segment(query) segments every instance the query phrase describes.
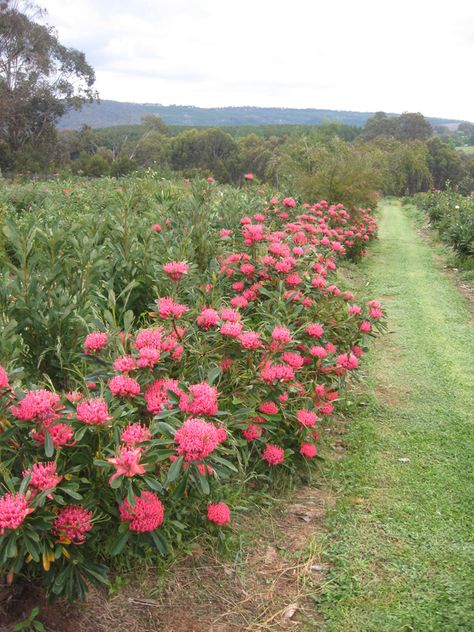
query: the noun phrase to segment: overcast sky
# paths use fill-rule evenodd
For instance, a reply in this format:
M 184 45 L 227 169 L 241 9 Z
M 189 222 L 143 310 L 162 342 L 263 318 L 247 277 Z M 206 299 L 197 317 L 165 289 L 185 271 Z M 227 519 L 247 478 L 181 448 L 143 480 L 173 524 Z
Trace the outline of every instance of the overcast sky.
M 474 2 L 466 0 L 437 1 L 413 0 L 284 0 L 37 0 L 48 12 L 48 22 L 56 27 L 62 43 L 82 50 L 97 73 L 96 87 L 101 98 L 132 102 L 210 106 L 243 105 L 395 112 L 420 111 L 425 115 L 474 120 Z

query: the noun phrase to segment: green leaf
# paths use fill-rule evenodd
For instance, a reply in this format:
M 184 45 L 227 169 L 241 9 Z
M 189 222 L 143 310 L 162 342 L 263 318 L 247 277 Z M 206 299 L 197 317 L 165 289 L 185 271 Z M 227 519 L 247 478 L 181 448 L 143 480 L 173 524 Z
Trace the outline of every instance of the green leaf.
M 164 555 L 166 554 L 168 549 L 168 545 L 166 541 L 161 534 L 160 534 L 155 531 L 151 531 L 150 534 L 157 550 Z
M 218 456 L 214 455 L 213 454 L 212 460 L 213 458 L 213 461 L 217 462 L 223 465 L 229 469 L 235 472 L 238 472 L 238 469 L 229 461 L 228 460 Z
M 213 367 L 209 369 L 207 376 L 207 381 L 210 386 L 214 385 L 213 384 L 222 373 L 222 370 L 218 367 Z
M 45 453 L 46 457 L 50 458 L 53 456 L 54 452 L 54 446 L 52 442 L 51 436 L 48 429 L 46 429 L 45 432 Z
M 160 493 L 164 492 L 163 487 L 159 481 L 148 476 L 143 476 L 143 479 L 149 488 Z
M 110 550 L 110 554 L 114 556 L 119 554 L 124 548 L 130 536 L 130 531 L 127 530 L 127 531 L 118 538 L 113 545 Z
M 184 459 L 184 455 L 181 455 L 172 463 L 168 471 L 164 486 L 166 489 L 170 483 L 174 481 L 178 476 L 181 470 Z

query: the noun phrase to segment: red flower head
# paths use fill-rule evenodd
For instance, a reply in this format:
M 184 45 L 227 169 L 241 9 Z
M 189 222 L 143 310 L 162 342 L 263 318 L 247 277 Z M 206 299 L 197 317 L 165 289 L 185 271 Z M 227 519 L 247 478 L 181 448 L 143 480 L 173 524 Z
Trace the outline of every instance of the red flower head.
M 230 523 L 230 510 L 227 504 L 223 502 L 217 503 L 212 503 L 208 505 L 207 510 L 207 516 L 210 521 L 218 525 L 224 525 Z

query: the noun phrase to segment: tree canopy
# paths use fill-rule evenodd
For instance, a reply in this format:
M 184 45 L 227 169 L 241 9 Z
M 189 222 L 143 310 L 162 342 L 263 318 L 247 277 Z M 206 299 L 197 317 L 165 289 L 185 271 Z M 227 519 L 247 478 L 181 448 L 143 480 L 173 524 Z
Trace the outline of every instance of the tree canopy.
M 55 136 L 55 123 L 67 110 L 80 107 L 86 101 L 91 101 L 96 95 L 93 90 L 95 75 L 93 69 L 87 62 L 83 53 L 75 49 L 66 47 L 61 44 L 53 27 L 37 22 L 44 19 L 45 11 L 25 0 L 0 0 L 0 140 L 13 152 L 32 146 L 48 144 Z

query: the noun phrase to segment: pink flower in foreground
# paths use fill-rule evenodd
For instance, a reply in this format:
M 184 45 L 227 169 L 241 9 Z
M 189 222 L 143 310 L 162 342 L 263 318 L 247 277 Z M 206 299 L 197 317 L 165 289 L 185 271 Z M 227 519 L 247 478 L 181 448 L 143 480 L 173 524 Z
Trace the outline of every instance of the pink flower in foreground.
M 207 382 L 189 386 L 190 397 L 184 393 L 181 396 L 179 405 L 182 410 L 191 414 L 198 415 L 215 415 L 218 411 L 218 407 L 217 403 L 218 393 L 217 388 L 210 386 Z
M 363 321 L 360 326 L 360 331 L 364 333 L 369 333 L 371 330 L 371 325 L 369 321 Z
M 297 411 L 297 418 L 300 423 L 305 426 L 309 427 L 314 426 L 317 420 L 317 416 L 314 412 L 304 409 Z
M 121 441 L 127 445 L 127 446 L 132 447 L 140 443 L 148 441 L 153 437 L 149 429 L 145 426 L 138 422 L 135 423 L 130 424 L 122 431 L 120 437 Z
M 233 231 L 229 229 L 221 229 L 219 232 L 219 236 L 222 238 L 230 237 L 231 236 Z
M 307 442 L 304 442 L 301 446 L 299 451 L 302 455 L 307 457 L 308 458 L 314 458 L 317 454 L 317 449 L 315 445 L 311 443 Z
M 134 345 L 136 349 L 149 348 L 159 349 L 161 344 L 162 336 L 162 327 L 155 327 L 142 330 L 136 336 Z
M 162 230 L 162 228 L 160 224 L 158 222 L 157 224 L 153 224 L 151 228 L 154 232 L 161 232 Z
M 78 420 L 89 425 L 102 425 L 113 418 L 109 415 L 107 404 L 102 398 L 93 398 L 79 402 L 76 409 L 76 415 Z
M 156 303 L 158 307 L 158 313 L 161 319 L 165 319 L 170 318 L 178 319 L 182 317 L 185 313 L 189 311 L 189 307 L 182 304 L 175 303 L 171 297 L 164 297 L 164 298 L 156 300 Z
M 28 391 L 20 402 L 18 406 L 10 406 L 11 413 L 18 419 L 25 421 L 29 421 L 33 420 L 38 421 L 49 422 L 59 417 L 56 411 L 60 399 L 59 395 L 43 389 Z
M 179 261 L 177 262 L 170 262 L 163 265 L 163 271 L 167 274 L 169 278 L 175 281 L 179 281 L 183 275 L 188 273 L 189 267 L 187 263 L 183 261 Z
M 147 410 L 156 415 L 167 407 L 172 408 L 167 391 L 170 391 L 174 393 L 179 397 L 183 396 L 183 391 L 179 388 L 179 384 L 177 380 L 169 379 L 159 379 L 152 383 L 145 392 L 144 396 L 147 403 Z
M 162 503 L 155 494 L 149 491 L 143 491 L 140 496 L 135 496 L 135 505 L 132 507 L 126 498 L 119 506 L 120 520 L 124 522 L 129 521 L 128 530 L 138 532 L 150 532 L 155 530 L 163 523 L 164 517 L 164 507 Z
M 278 406 L 273 402 L 270 401 L 266 402 L 260 403 L 259 410 L 261 413 L 269 415 L 276 414 L 278 413 Z
M 109 388 L 114 396 L 131 397 L 137 396 L 140 392 L 140 386 L 138 382 L 132 378 L 124 375 L 119 375 L 110 379 L 108 383 Z
M 306 332 L 309 336 L 318 338 L 322 336 L 324 332 L 324 331 L 323 327 L 319 324 L 317 323 L 313 323 L 315 324 L 311 324 L 306 328 Z
M 142 454 L 142 449 L 138 448 L 131 448 L 122 446 L 119 450 L 117 456 L 112 458 L 107 458 L 106 460 L 115 466 L 116 471 L 109 479 L 109 484 L 116 478 L 120 476 L 132 477 L 138 474 L 144 474 L 146 471 L 142 464 L 139 462 Z
M 135 358 L 131 356 L 125 355 L 126 356 L 121 356 L 116 359 L 113 364 L 113 369 L 118 372 L 127 373 L 133 370 L 137 367 L 137 363 Z
M 252 181 L 254 178 L 254 177 L 253 173 L 249 173 L 251 172 L 244 174 L 244 179 L 248 181 Z
M 17 529 L 23 522 L 26 516 L 34 510 L 28 507 L 28 502 L 25 496 L 18 493 L 8 493 L 0 498 L 0 537 L 5 533 L 5 529 Z
M 269 465 L 276 465 L 282 463 L 284 459 L 284 449 L 278 446 L 268 443 L 267 443 L 265 447 L 264 451 L 261 456 L 261 458 L 267 461 Z
M 296 201 L 291 197 L 286 197 L 288 198 L 284 198 L 282 202 L 283 206 L 287 207 L 288 208 L 295 208 L 296 206 Z
M 234 338 L 238 338 L 242 332 L 242 325 L 239 323 L 226 322 L 221 325 L 220 329 L 220 333 L 225 336 L 228 336 Z
M 263 345 L 260 339 L 260 333 L 251 331 L 247 331 L 241 333 L 238 338 L 239 341 L 243 348 L 250 350 L 254 350 L 259 348 Z
M 52 530 L 54 534 L 58 536 L 60 543 L 69 543 L 80 544 L 84 542 L 85 538 L 85 534 L 93 528 L 92 521 L 93 514 L 81 505 L 75 506 L 68 506 L 60 510 L 54 521 Z
M 253 441 L 257 439 L 262 435 L 263 429 L 260 427 L 253 424 L 249 424 L 247 428 L 241 431 L 246 441 L 249 442 Z
M 53 490 L 60 482 L 63 477 L 57 474 L 56 471 L 57 466 L 55 462 L 40 462 L 34 464 L 32 468 L 23 472 L 23 478 L 30 474 L 31 474 L 29 485 L 34 488 L 41 491 Z
M 98 332 L 94 332 L 87 335 L 84 344 L 84 349 L 86 354 L 94 353 L 101 349 L 105 347 L 107 343 L 108 337 L 106 333 Z
M 64 423 L 56 423 L 56 424 L 48 426 L 47 431 L 50 435 L 52 444 L 56 448 L 65 446 L 70 447 L 75 444 L 74 437 L 74 431 L 72 427 Z M 41 431 L 32 433 L 32 438 L 40 445 L 45 442 L 45 431 L 41 430 Z
M 218 525 L 224 525 L 230 523 L 230 509 L 227 504 L 223 502 L 215 503 L 208 504 L 207 511 L 207 516 L 210 521 Z
M 147 367 L 152 368 L 159 362 L 161 356 L 160 352 L 157 348 L 149 347 L 142 347 L 139 352 L 139 358 L 137 362 L 138 367 L 143 368 Z
M 214 309 L 210 308 L 204 308 L 201 312 L 197 317 L 196 321 L 199 328 L 206 331 L 213 327 L 217 325 L 219 320 L 219 315 Z
M 7 373 L 2 365 L 0 365 L 0 387 L 1 389 L 10 387 L 9 386 L 8 377 Z
M 282 342 L 286 343 L 291 341 L 292 339 L 290 331 L 285 327 L 283 326 L 277 326 L 273 329 L 272 334 L 272 338 L 276 341 Z
M 184 454 L 186 461 L 198 461 L 206 457 L 215 450 L 219 441 L 218 433 L 216 427 L 211 423 L 209 423 L 200 418 L 189 418 L 183 424 L 175 433 L 175 441 L 178 447 L 177 451 L 179 455 Z

